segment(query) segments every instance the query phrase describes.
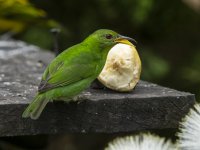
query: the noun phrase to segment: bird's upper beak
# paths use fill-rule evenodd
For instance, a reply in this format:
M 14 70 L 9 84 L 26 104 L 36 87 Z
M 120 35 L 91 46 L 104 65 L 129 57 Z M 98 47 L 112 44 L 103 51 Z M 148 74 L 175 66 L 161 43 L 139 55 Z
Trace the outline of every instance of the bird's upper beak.
M 121 43 L 131 45 L 131 46 L 136 44 L 137 42 L 132 38 L 125 36 L 119 35 L 115 40 L 116 43 Z

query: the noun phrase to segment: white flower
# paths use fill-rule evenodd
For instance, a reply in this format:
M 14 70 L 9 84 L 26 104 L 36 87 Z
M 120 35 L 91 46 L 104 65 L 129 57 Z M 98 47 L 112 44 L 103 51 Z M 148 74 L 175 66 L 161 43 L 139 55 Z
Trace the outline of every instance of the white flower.
M 161 138 L 158 136 L 153 135 L 149 134 L 140 134 L 140 135 L 124 137 L 125 138 L 118 138 L 113 141 L 114 142 L 109 143 L 107 148 L 104 149 L 106 150 L 176 150 L 175 146 L 169 140 L 165 140 L 165 138 Z
M 180 133 L 178 133 L 179 138 L 178 145 L 181 149 L 186 150 L 200 150 L 200 105 L 198 104 L 197 103 L 194 107 L 194 109 L 191 109 L 189 113 L 183 120 L 181 124 L 180 131 Z

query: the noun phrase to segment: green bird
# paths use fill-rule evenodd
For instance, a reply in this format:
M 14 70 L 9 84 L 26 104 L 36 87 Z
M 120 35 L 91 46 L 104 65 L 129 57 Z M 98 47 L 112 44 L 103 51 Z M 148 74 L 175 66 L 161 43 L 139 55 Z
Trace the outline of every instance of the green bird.
M 61 100 L 68 102 L 73 100 L 73 98 L 79 94 L 84 90 L 89 87 L 92 82 L 96 79 L 101 72 L 105 64 L 108 52 L 115 44 L 119 43 L 123 43 L 130 44 L 129 40 L 134 41 L 133 39 L 119 34 L 111 30 L 101 29 L 96 31 L 90 35 L 82 42 L 67 49 L 57 56 L 47 67 L 43 74 L 41 82 L 38 88 L 37 94 L 32 102 L 26 109 L 21 116 L 24 118 L 38 119 L 43 110 L 48 102 L 56 101 Z

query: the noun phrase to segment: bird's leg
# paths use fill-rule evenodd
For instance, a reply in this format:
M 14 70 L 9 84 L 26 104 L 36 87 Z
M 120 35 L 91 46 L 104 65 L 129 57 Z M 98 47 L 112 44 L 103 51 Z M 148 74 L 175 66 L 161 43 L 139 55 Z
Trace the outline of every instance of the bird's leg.
M 82 101 L 90 98 L 91 94 L 90 92 L 83 92 L 78 95 L 73 97 L 72 100 L 74 101 L 78 101 L 78 103 L 82 102 Z
M 73 97 L 67 98 L 68 99 L 63 98 L 59 99 L 59 101 L 63 101 L 67 103 L 71 102 L 72 101 L 76 102 L 77 100 L 78 103 L 82 102 L 82 101 L 90 98 L 91 94 L 90 92 L 84 92 L 80 93 L 80 94 Z

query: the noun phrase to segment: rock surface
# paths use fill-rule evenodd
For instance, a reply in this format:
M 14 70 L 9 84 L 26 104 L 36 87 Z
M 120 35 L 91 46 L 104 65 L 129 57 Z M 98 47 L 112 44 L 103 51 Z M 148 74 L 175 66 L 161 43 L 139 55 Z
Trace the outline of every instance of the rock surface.
M 110 90 L 96 89 L 89 89 L 82 95 L 84 100 L 79 103 L 73 102 L 68 104 L 61 102 L 49 103 L 39 119 L 38 120 L 24 119 L 21 118 L 21 114 L 27 106 L 32 100 L 37 89 L 42 74 L 46 66 L 54 57 L 54 55 L 48 51 L 42 50 L 36 46 L 28 45 L 20 41 L 0 41 L 0 136 L 7 136 L 28 135 L 43 134 L 66 133 L 114 133 L 129 132 L 150 129 L 161 129 L 176 128 L 178 127 L 178 123 L 184 115 L 188 112 L 189 108 L 193 106 L 195 99 L 194 95 L 186 92 L 182 92 L 175 90 L 163 87 L 150 83 L 141 80 L 133 91 L 129 93 L 118 93 Z

